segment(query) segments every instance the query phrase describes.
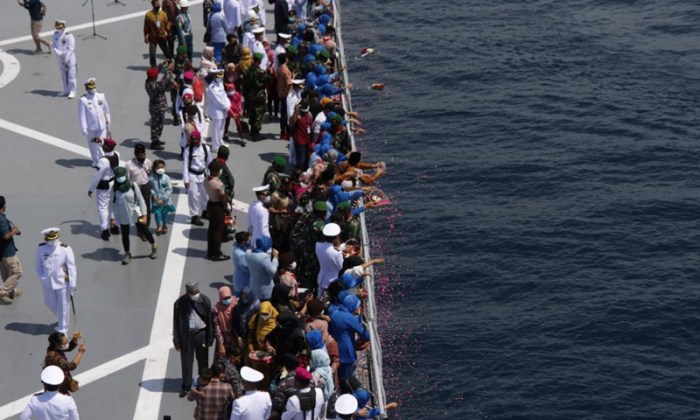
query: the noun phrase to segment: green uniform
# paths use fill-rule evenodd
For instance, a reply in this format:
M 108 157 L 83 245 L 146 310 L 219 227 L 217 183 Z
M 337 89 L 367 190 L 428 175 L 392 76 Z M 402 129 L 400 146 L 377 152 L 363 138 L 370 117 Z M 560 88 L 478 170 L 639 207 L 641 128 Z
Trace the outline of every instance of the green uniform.
M 250 114 L 249 117 L 249 124 L 251 128 L 251 134 L 255 135 L 259 134 L 263 123 L 263 119 L 265 111 L 266 99 L 266 92 L 265 88 L 268 76 L 259 66 L 253 65 L 249 69 L 245 76 L 244 85 L 246 90 L 245 95 L 246 101 L 250 102 L 248 110 Z

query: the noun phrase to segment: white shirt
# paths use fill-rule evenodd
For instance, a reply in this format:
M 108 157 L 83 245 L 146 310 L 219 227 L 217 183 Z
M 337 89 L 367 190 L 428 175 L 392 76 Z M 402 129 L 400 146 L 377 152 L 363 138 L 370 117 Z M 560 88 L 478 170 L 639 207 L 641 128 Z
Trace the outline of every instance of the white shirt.
M 72 34 L 64 30 L 60 31 L 55 31 L 52 42 L 52 51 L 59 61 L 59 63 L 68 64 L 75 64 L 75 56 L 74 52 L 75 46 L 75 40 L 73 34 Z
M 43 287 L 54 290 L 63 289 L 67 287 L 74 289 L 76 287 L 77 273 L 73 251 L 69 245 L 57 241 L 55 246 L 52 246 L 47 243 L 43 243 L 38 246 L 36 251 L 35 266 L 35 271 L 41 282 Z
M 21 420 L 79 420 L 79 416 L 76 405 L 72 397 L 54 391 L 50 392 L 46 392 L 33 396 L 25 409 L 21 414 Z
M 252 53 L 254 48 L 255 40 L 254 34 L 252 32 L 253 27 L 251 27 L 249 32 L 244 32 L 243 37 L 241 44 L 242 44 L 242 48 L 244 47 L 249 49 L 252 55 Z
M 263 41 L 257 41 L 257 39 L 254 43 L 253 49 L 250 50 L 253 54 L 257 52 L 263 54 L 263 57 L 261 61 L 260 67 L 263 71 L 267 71 L 267 70 L 269 66 L 269 60 L 264 46 L 262 42 Z
M 295 108 L 297 104 L 301 102 L 301 90 L 296 90 L 292 87 L 290 90 L 286 99 L 286 103 L 288 120 L 288 124 L 291 125 L 291 117 L 294 113 Z
M 323 111 L 319 112 L 314 121 L 312 125 L 312 141 L 316 141 L 321 130 L 321 125 L 325 122 L 327 121 L 327 117 L 325 113 Z
M 338 250 L 334 247 L 332 242 L 317 242 L 315 246 L 316 253 L 320 266 L 320 271 L 317 278 L 318 280 L 318 288 L 327 289 L 332 280 L 337 279 L 338 273 L 342 267 L 343 261 L 343 257 L 342 252 Z
M 272 404 L 270 396 L 267 392 L 257 391 L 246 391 L 245 395 L 241 396 L 232 403 L 232 413 L 229 420 L 261 420 L 270 418 Z
M 82 134 L 87 135 L 88 131 L 95 132 L 101 131 L 107 129 L 107 123 L 110 119 L 110 113 L 106 98 L 103 93 L 96 92 L 95 94 L 91 94 L 87 93 L 82 95 L 78 103 L 79 121 Z
M 260 237 L 265 236 L 270 237 L 269 222 L 269 212 L 262 202 L 256 199 L 249 207 L 248 222 L 249 220 L 249 229 L 248 229 L 252 236 L 251 242 L 255 247 L 255 240 Z
M 97 167 L 92 180 L 89 190 L 90 191 L 94 192 L 99 182 L 103 180 L 106 181 L 111 181 L 114 176 L 113 171 L 110 165 L 110 161 L 108 160 L 107 156 L 111 156 L 116 155 L 119 160 L 119 156 L 118 152 L 113 151 L 100 158 L 97 163 Z
M 192 154 L 192 162 L 190 165 L 189 155 L 191 146 L 187 146 L 184 150 L 183 155 L 183 182 L 194 183 L 199 183 L 204 182 L 205 171 L 212 160 L 212 155 L 208 146 L 202 143 L 200 146 L 193 149 Z M 190 167 L 198 172 L 203 172 L 200 174 L 190 173 Z M 205 147 L 206 149 L 206 159 L 205 156 Z
M 241 3 L 237 0 L 224 0 L 223 5 L 223 10 L 225 14 L 227 22 L 228 28 L 228 33 L 233 33 L 235 29 L 239 27 L 243 24 L 242 13 L 242 8 Z
M 283 44 L 278 43 L 274 51 L 274 55 L 273 68 L 275 72 L 277 72 L 279 68 L 279 62 L 278 55 L 281 53 L 286 53 L 286 48 Z
M 222 79 L 217 79 L 208 85 L 207 89 L 208 111 L 210 117 L 215 120 L 221 120 L 226 118 L 229 109 L 231 105 L 231 103 L 221 82 Z
M 289 398 L 286 405 L 285 411 L 282 415 L 281 420 L 316 420 L 321 418 L 322 411 L 324 403 L 323 393 L 319 388 L 314 388 L 316 396 L 316 403 L 313 412 L 313 417 L 311 411 L 308 411 L 304 417 L 300 407 L 299 398 L 295 394 Z M 310 388 L 305 388 L 300 391 L 304 392 L 313 390 Z

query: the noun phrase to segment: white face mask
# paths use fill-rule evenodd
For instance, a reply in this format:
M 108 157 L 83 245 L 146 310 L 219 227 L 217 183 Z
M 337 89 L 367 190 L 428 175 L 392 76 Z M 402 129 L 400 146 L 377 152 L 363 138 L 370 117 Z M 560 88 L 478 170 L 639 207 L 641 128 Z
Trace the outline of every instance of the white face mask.
M 165 173 L 165 169 L 164 168 L 160 168 L 156 170 L 156 173 L 159 175 L 163 175 Z
M 292 271 L 296 269 L 297 265 L 296 261 L 292 263 L 289 267 L 290 271 Z
M 189 295 L 190 299 L 194 301 L 198 300 L 200 296 L 200 293 L 198 293 L 194 295 Z
M 267 321 L 270 317 L 270 314 L 260 314 L 260 318 L 263 320 Z
M 267 204 L 271 201 L 271 197 L 269 196 L 265 196 L 260 200 L 264 203 Z
M 47 240 L 46 242 L 49 247 L 56 247 L 58 244 L 58 239 L 53 239 L 55 240 Z
M 126 180 L 126 176 L 121 176 L 123 177 L 117 177 L 116 180 L 117 183 L 124 183 Z
M 96 93 L 96 89 L 92 88 L 94 89 L 87 89 L 87 93 L 92 95 Z
M 59 349 L 62 350 L 67 350 L 69 348 L 70 342 L 67 342 L 64 344 L 59 345 Z

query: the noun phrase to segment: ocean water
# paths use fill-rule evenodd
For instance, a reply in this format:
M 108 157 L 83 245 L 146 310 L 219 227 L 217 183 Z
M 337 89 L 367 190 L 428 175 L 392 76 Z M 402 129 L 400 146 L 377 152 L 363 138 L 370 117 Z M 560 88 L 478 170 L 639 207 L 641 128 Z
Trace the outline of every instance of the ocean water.
M 699 176 L 700 8 L 692 1 L 384 0 L 344 0 L 342 16 L 355 109 L 361 113 L 367 134 L 357 142 L 369 160 L 386 160 L 389 170 L 380 183 L 394 206 L 369 214 L 375 253 L 388 261 L 380 271 L 379 300 L 387 395 L 402 406 L 394 416 L 404 419 L 700 419 L 700 181 Z M 375 55 L 359 58 L 363 47 L 375 48 Z M 376 82 L 386 83 L 383 91 L 368 90 Z

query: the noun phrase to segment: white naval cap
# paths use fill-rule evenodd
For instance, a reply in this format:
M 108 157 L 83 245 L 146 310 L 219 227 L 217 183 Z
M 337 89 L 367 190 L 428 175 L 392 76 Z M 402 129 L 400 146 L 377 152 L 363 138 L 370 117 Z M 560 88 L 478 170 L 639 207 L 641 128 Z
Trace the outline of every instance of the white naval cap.
M 60 228 L 56 227 L 50 227 L 41 231 L 41 235 L 42 233 L 46 238 L 50 240 L 57 239 L 59 236 Z
M 322 231 L 323 235 L 329 237 L 333 237 L 339 235 L 341 231 L 341 229 L 339 225 L 335 223 L 329 223 L 324 226 Z
M 290 39 L 291 37 L 291 35 L 286 33 L 279 33 L 278 36 L 279 38 L 286 39 Z
M 347 415 L 354 414 L 357 410 L 358 406 L 358 402 L 356 398 L 351 394 L 344 394 L 337 398 L 334 408 L 337 414 L 343 415 Z
M 264 185 L 252 188 L 252 191 L 257 192 L 263 192 L 269 190 L 269 184 L 265 184 L 267 185 Z
M 85 80 L 84 85 L 94 87 L 96 86 L 96 78 L 92 77 Z
M 58 385 L 62 384 L 65 378 L 65 375 L 62 369 L 55 365 L 51 365 L 43 369 L 41 376 L 41 381 L 48 385 Z
M 66 21 L 64 20 L 56 20 L 55 22 L 55 26 L 64 26 L 66 25 Z
M 293 79 L 292 82 L 292 84 L 296 85 L 300 85 L 305 84 L 305 80 L 303 79 Z
M 180 8 L 185 7 L 189 7 L 190 5 L 189 1 L 187 0 L 179 0 L 178 3 L 178 5 Z
M 246 366 L 243 366 L 240 371 L 240 375 L 243 380 L 250 383 L 256 383 L 262 381 L 264 378 L 264 374 L 256 370 Z
M 249 20 L 255 19 L 256 21 L 258 18 L 257 14 L 254 9 L 249 9 L 247 15 Z
M 254 29 L 251 31 L 255 34 L 260 34 L 265 32 L 265 28 L 263 27 L 259 27 Z

